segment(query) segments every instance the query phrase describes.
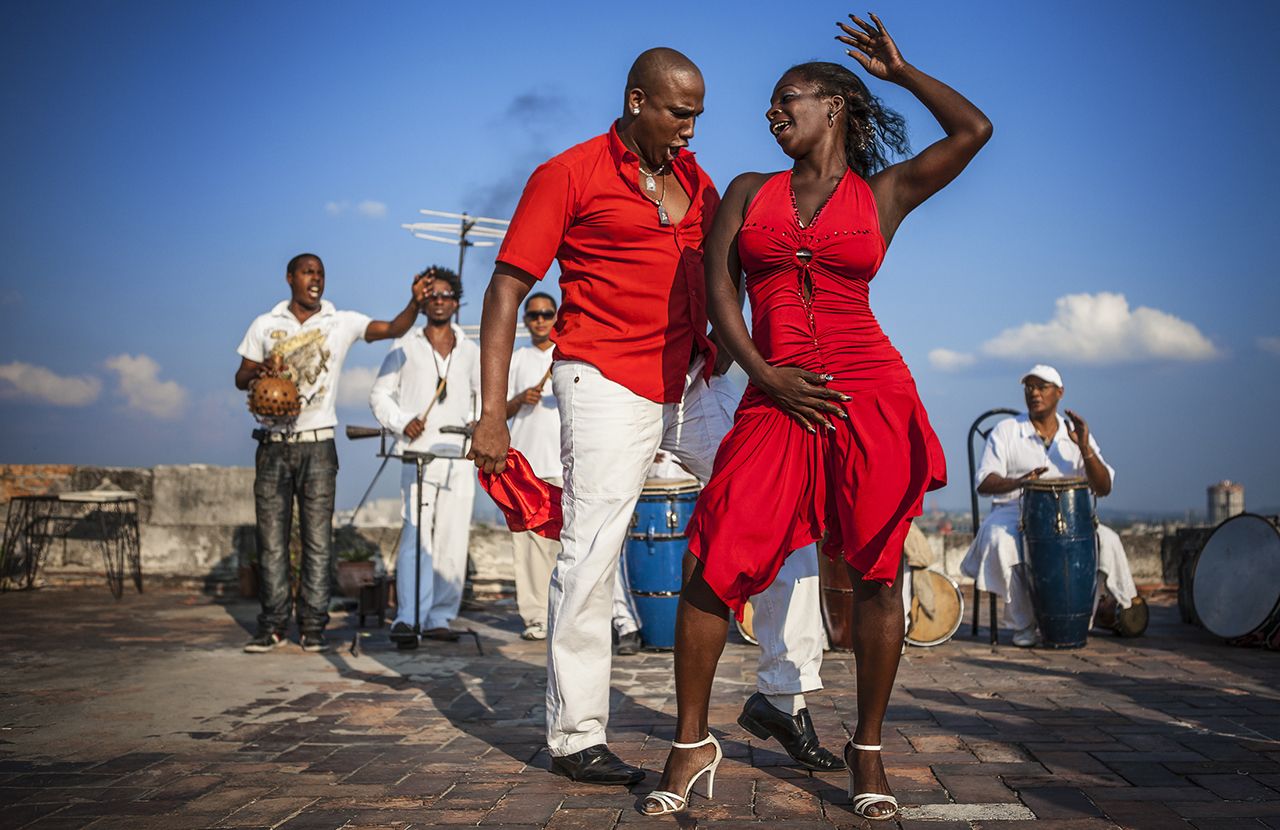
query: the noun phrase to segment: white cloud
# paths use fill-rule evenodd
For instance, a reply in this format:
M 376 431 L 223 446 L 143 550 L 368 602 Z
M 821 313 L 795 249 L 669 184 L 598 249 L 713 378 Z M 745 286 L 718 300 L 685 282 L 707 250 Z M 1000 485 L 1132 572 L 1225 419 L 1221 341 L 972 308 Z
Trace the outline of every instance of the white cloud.
M 353 210 L 367 217 L 374 218 L 381 218 L 387 216 L 388 208 L 386 204 L 377 200 L 367 199 L 354 205 L 348 200 L 333 200 L 326 202 L 324 209 L 331 216 L 341 216 Z
M 387 213 L 387 206 L 385 203 L 373 200 L 364 200 L 357 205 L 357 210 L 361 213 L 369 217 L 378 218 L 384 217 Z
M 378 369 L 374 367 L 348 367 L 341 373 L 337 393 L 337 404 L 341 406 L 362 408 L 368 411 L 369 407 L 369 396 L 372 386 L 378 375 Z
M 29 399 L 56 406 L 77 407 L 88 405 L 98 398 L 102 384 L 101 379 L 91 376 L 79 376 L 75 377 L 61 376 L 46 368 L 22 362 L 16 361 L 0 365 L 0 397 Z
M 1280 356 L 1280 336 L 1264 336 L 1257 338 L 1256 343 L 1257 347 L 1261 350 L 1276 356 Z
M 187 399 L 187 391 L 175 381 L 161 381 L 158 377 L 160 365 L 147 355 L 136 355 L 121 354 L 110 358 L 104 363 L 107 368 L 117 373 L 118 379 L 117 391 L 125 398 L 128 407 L 162 419 L 174 419 L 180 416 L 185 408 Z
M 993 357 L 1022 360 L 1050 359 L 1068 362 L 1101 364 L 1153 359 L 1187 361 L 1206 360 L 1220 356 L 1220 350 L 1192 324 L 1160 310 L 1141 306 L 1131 309 L 1124 295 L 1108 292 L 1094 294 L 1074 294 L 1056 299 L 1054 317 L 1046 323 L 1027 323 L 1004 331 L 982 345 L 983 353 Z
M 976 358 L 973 354 L 955 351 L 944 348 L 935 348 L 928 353 L 928 359 L 933 367 L 941 371 L 957 371 L 976 363 Z

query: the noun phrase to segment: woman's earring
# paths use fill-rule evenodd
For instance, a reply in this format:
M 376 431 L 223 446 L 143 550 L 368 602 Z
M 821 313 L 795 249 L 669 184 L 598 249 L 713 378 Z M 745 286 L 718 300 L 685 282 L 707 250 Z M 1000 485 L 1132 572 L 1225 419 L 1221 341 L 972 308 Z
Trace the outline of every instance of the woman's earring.
M 640 109 L 637 107 L 632 107 L 631 110 L 631 114 L 633 115 L 637 115 L 640 113 Z
M 835 116 L 835 112 L 829 112 L 828 118 L 829 122 L 829 127 L 834 127 Z

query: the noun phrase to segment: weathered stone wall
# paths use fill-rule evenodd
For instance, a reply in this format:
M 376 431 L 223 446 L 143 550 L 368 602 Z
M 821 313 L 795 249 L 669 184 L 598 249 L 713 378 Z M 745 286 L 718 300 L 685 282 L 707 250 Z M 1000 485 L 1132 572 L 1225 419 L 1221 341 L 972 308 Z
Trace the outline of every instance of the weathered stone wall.
M 138 492 L 143 570 L 144 575 L 204 581 L 211 590 L 235 583 L 240 568 L 256 558 L 252 488 L 253 468 L 200 465 L 168 465 L 151 468 L 117 468 L 62 465 L 0 465 L 0 504 L 15 496 L 93 489 L 107 479 L 118 488 Z M 473 590 L 483 593 L 510 592 L 513 587 L 512 546 L 507 530 L 475 523 L 469 550 L 469 578 Z M 335 548 L 339 557 L 374 558 L 383 574 L 393 570 L 400 529 L 397 523 L 380 526 L 335 527 Z M 65 542 L 55 542 L 47 552 L 42 571 L 50 579 L 101 574 L 102 563 L 89 526 Z M 1145 587 L 1177 584 L 1176 567 L 1162 562 L 1161 547 L 1164 533 L 1121 533 L 1136 583 Z M 959 566 L 972 538 L 971 533 L 930 534 L 938 566 L 960 581 Z
M 1176 575 L 1171 581 L 1162 560 L 1162 542 L 1165 534 L 1159 532 L 1121 533 L 1120 537 L 1136 584 L 1144 588 L 1153 588 L 1177 585 Z M 954 532 L 946 534 L 933 534 L 928 537 L 938 559 L 938 565 L 950 576 L 958 581 L 964 580 L 960 573 L 960 565 L 973 539 L 971 533 Z
M 80 467 L 69 465 L 0 465 L 0 504 L 6 505 L 13 496 L 52 494 L 97 488 L 106 480 L 116 488 L 138 492 L 142 564 L 144 576 L 201 581 L 212 591 L 237 582 L 239 569 L 256 559 L 256 548 L 252 468 L 199 465 L 168 465 L 151 468 Z M 513 583 L 510 536 L 505 530 L 475 525 L 469 552 L 471 581 L 486 592 L 510 591 Z M 86 521 L 83 528 L 77 526 L 67 540 L 55 540 L 46 551 L 40 571 L 45 579 L 92 578 L 103 572 L 94 525 Z M 339 556 L 361 550 L 379 561 L 384 572 L 394 564 L 400 526 L 335 528 L 335 549 Z

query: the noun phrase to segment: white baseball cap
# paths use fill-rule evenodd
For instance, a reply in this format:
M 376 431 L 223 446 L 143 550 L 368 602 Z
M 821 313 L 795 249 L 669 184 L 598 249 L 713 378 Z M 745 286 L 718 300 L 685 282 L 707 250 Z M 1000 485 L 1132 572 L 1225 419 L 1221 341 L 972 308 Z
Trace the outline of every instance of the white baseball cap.
M 1060 373 L 1053 367 L 1043 364 L 1037 364 L 1025 373 L 1021 380 L 1024 384 L 1028 378 L 1035 377 L 1048 382 L 1061 388 L 1063 387 L 1063 383 Z

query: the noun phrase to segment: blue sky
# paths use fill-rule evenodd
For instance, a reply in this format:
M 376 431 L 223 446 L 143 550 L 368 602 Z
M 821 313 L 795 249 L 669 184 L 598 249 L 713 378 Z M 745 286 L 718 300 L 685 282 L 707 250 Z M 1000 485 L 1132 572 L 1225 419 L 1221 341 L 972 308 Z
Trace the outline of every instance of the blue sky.
M 284 297 L 283 264 L 296 252 L 313 249 L 326 260 L 330 300 L 385 319 L 403 306 L 410 274 L 430 263 L 456 263 L 454 248 L 415 239 L 399 228 L 423 207 L 509 215 L 525 178 L 537 161 L 604 130 L 620 109 L 624 73 L 635 54 L 652 45 L 676 46 L 701 64 L 709 90 L 694 144 L 700 161 L 722 187 L 737 172 L 786 166 L 762 119 L 770 89 L 787 65 L 812 58 L 840 59 L 833 22 L 849 10 L 839 4 L 706 3 L 658 7 L 639 24 L 618 4 L 186 4 L 100 1 L 11 5 L 0 38 L 0 150 L 5 160 L 0 312 L 0 462 L 250 464 L 253 448 L 243 396 L 232 388 L 236 345 L 251 319 Z M 1203 511 L 1205 485 L 1224 477 L 1244 482 L 1250 508 L 1280 506 L 1280 448 L 1271 417 L 1280 403 L 1280 290 L 1273 251 L 1280 175 L 1273 149 L 1280 122 L 1273 92 L 1280 81 L 1280 6 L 1270 3 L 957 3 L 915 0 L 876 7 L 907 59 L 970 96 L 995 122 L 995 138 L 959 180 L 906 220 L 873 287 L 872 306 L 910 364 L 948 454 L 952 483 L 930 506 L 966 505 L 964 434 L 975 415 L 994 405 L 1020 405 L 1019 374 L 1034 361 L 1051 360 L 1065 375 L 1068 405 L 1084 414 L 1118 475 L 1111 508 Z M 369 447 L 341 442 L 340 505 L 352 505 L 374 472 Z M 941 135 L 928 113 L 903 90 L 872 80 L 871 89 L 905 114 L 917 149 Z M 474 250 L 467 262 L 463 322 L 475 322 L 492 258 Z M 376 367 L 386 347 L 356 345 L 347 367 Z M 339 410 L 345 423 L 370 422 L 359 404 Z

